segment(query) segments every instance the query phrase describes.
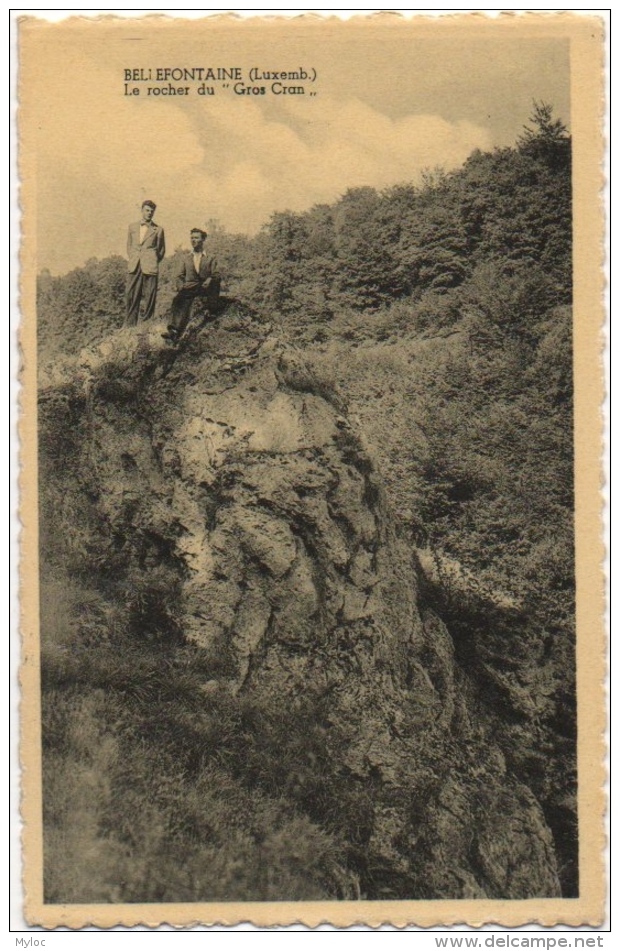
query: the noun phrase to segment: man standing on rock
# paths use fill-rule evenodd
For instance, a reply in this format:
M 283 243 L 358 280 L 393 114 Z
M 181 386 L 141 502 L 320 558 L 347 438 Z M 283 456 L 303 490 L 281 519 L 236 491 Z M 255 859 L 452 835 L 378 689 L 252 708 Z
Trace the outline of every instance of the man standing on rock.
M 141 300 L 144 299 L 144 309 L 143 320 L 150 320 L 154 315 L 157 291 L 159 265 L 165 255 L 165 241 L 163 229 L 152 220 L 156 205 L 152 200 L 145 200 L 142 205 L 142 217 L 141 221 L 130 224 L 127 238 L 128 275 L 126 293 L 126 317 L 124 326 L 137 326 Z
M 214 258 L 208 258 L 204 250 L 204 243 L 208 234 L 200 228 L 193 228 L 190 233 L 192 251 L 184 253 L 180 259 L 176 275 L 177 292 L 171 304 L 171 317 L 167 332 L 161 336 L 173 342 L 179 339 L 188 323 L 192 304 L 198 298 L 204 299 L 208 311 L 212 314 L 216 311 L 219 298 L 221 283 Z

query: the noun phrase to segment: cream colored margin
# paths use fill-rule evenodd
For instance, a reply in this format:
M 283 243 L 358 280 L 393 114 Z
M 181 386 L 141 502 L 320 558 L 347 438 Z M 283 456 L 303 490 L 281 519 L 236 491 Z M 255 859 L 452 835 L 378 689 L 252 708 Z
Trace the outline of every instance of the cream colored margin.
M 575 382 L 578 680 L 580 899 L 439 901 L 79 905 L 44 905 L 42 887 L 42 807 L 40 754 L 40 690 L 38 652 L 37 445 L 35 277 L 37 272 L 37 157 L 35 148 L 38 107 L 36 43 L 43 33 L 51 43 L 65 31 L 97 28 L 92 18 L 73 18 L 56 24 L 28 17 L 19 23 L 19 165 L 24 234 L 21 252 L 21 304 L 22 392 L 19 431 L 21 443 L 21 627 L 23 646 L 21 673 L 21 742 L 25 917 L 30 924 L 51 927 L 159 925 L 230 924 L 249 921 L 260 927 L 300 922 L 313 927 L 325 921 L 339 927 L 355 923 L 427 926 L 496 923 L 511 927 L 527 924 L 601 925 L 606 889 L 604 866 L 604 680 L 606 665 L 601 507 L 602 403 L 604 392 L 601 360 L 603 225 L 602 201 L 603 21 L 598 17 L 572 14 L 520 14 L 512 10 L 496 19 L 480 14 L 404 19 L 389 14 L 393 30 L 408 31 L 415 39 L 448 34 L 459 38 L 492 30 L 502 36 L 571 38 L 571 125 L 574 147 L 575 310 L 574 314 Z M 312 31 L 363 30 L 371 43 L 376 15 L 341 22 L 333 17 L 321 21 L 314 15 L 302 19 Z M 146 17 L 150 30 L 165 30 L 172 20 L 165 17 Z M 209 19 L 228 30 L 238 30 L 241 22 L 229 16 Z M 131 21 L 104 17 L 99 21 L 123 31 Z M 281 21 L 283 33 L 300 26 L 300 19 Z M 191 20 L 187 28 L 195 31 L 200 21 Z

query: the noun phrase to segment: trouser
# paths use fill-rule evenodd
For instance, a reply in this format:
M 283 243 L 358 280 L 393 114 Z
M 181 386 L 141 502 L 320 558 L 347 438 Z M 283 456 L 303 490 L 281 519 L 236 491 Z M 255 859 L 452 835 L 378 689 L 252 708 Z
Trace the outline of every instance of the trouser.
M 143 320 L 150 320 L 153 316 L 155 308 L 158 282 L 158 275 L 144 274 L 139 264 L 136 270 L 128 275 L 126 289 L 126 313 L 125 326 L 135 326 L 138 322 L 141 299 L 144 299 L 144 307 Z
M 172 302 L 169 329 L 174 330 L 178 337 L 182 334 L 189 320 L 192 303 L 199 298 L 205 300 L 208 310 L 212 313 L 216 310 L 220 292 L 221 282 L 219 278 L 213 277 L 207 286 L 199 284 L 185 286 L 177 293 Z

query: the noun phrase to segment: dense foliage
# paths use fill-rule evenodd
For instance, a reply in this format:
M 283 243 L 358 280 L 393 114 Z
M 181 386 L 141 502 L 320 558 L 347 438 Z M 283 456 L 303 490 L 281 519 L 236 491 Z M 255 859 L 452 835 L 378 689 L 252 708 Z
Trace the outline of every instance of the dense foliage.
M 571 138 L 543 103 L 515 147 L 473 154 L 457 172 L 429 172 L 420 186 L 399 185 L 380 193 L 371 188 L 353 188 L 332 205 L 320 205 L 302 214 L 278 212 L 255 239 L 218 232 L 210 237 L 229 292 L 280 324 L 282 331 L 303 346 L 319 372 L 341 391 L 380 461 L 391 503 L 424 571 L 429 597 L 436 602 L 455 640 L 458 660 L 480 684 L 480 704 L 497 723 L 497 733 L 512 768 L 538 795 L 555 836 L 567 896 L 576 890 L 574 627 L 571 264 Z M 63 351 L 78 350 L 120 324 L 123 311 L 124 261 L 113 257 L 57 278 L 42 275 L 39 284 L 39 339 L 42 362 Z M 337 854 L 340 844 L 309 824 L 298 831 L 306 850 Z M 162 272 L 159 314 L 170 304 L 173 259 L 167 259 Z M 104 699 L 95 692 L 88 715 L 95 722 Z M 228 779 L 220 777 L 223 799 L 211 808 L 226 809 Z M 317 896 L 329 891 L 323 873 L 317 875 Z M 71 695 L 74 706 L 87 702 Z

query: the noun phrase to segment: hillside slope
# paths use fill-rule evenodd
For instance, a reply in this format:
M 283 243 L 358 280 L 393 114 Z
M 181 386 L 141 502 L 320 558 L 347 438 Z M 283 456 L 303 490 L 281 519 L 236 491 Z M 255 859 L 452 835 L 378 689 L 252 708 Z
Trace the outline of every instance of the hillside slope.
M 372 455 L 333 387 L 267 326 L 232 308 L 200 334 L 190 335 L 178 352 L 165 348 L 157 326 L 139 335 L 121 330 L 41 377 L 40 428 L 46 895 L 48 901 L 167 901 L 341 898 L 523 898 L 560 895 L 556 849 L 537 797 L 511 770 L 473 676 L 459 664 L 450 632 L 430 600 L 410 547 L 401 538 Z

